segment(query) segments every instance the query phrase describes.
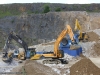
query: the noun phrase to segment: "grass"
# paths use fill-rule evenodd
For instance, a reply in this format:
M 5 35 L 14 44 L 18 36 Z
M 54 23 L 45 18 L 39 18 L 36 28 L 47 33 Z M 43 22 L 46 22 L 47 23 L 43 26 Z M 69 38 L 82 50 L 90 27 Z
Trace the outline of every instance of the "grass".
M 18 10 L 17 8 L 14 8 L 12 7 L 12 8 L 9 8 L 7 6 L 2 6 L 0 7 L 0 18 L 3 18 L 7 16 L 15 16 L 15 15 L 20 15 L 22 12 Z M 72 9 L 73 8 L 74 11 L 76 11 L 76 10 L 81 10 L 82 11 L 83 10 L 83 11 L 87 11 L 87 12 L 100 12 L 100 10 L 99 10 L 99 6 L 95 6 L 95 9 L 94 6 L 90 5 L 90 4 L 83 4 L 83 5 L 80 5 L 80 7 L 77 6 L 76 5 L 73 7 L 71 5 L 66 6 L 69 8 L 67 10 L 71 11 Z M 38 10 L 37 11 L 32 11 L 29 9 L 26 10 L 27 14 L 39 14 L 40 13 L 40 14 L 46 13 L 52 10 L 49 6 L 49 4 L 44 4 L 42 8 L 44 9 L 40 12 Z M 62 8 L 58 7 L 56 9 L 54 9 L 54 11 L 59 12 L 59 11 L 63 11 L 63 9 Z M 94 9 L 92 10 L 93 7 Z M 69 10 L 70 8 L 71 10 Z M 13 23 L 13 20 L 12 23 Z M 90 8 L 90 7 L 92 7 Z M 71 8 L 72 7 L 72 8 Z
M 8 11 L 6 12 L 0 11 L 0 18 L 2 18 L 6 16 L 11 16 L 12 14 Z
M 18 11 L 13 11 L 15 10 L 11 11 L 7 10 L 4 12 L 5 11 L 0 11 L 0 18 L 5 18 L 3 17 L 11 16 L 20 15 L 22 13 Z M 33 12 L 31 11 L 27 11 L 27 14 L 37 14 L 38 12 L 39 11 Z
M 7 16 L 19 15 L 21 13 L 17 12 L 13 12 L 13 13 L 9 11 L 3 12 L 4 11 L 0 11 L 0 18 L 3 18 Z

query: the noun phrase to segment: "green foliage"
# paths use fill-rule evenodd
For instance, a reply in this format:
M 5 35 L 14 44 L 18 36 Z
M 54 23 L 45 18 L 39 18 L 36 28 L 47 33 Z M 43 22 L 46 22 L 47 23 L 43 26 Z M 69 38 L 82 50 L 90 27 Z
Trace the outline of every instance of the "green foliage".
M 18 12 L 13 12 L 12 14 L 12 11 L 7 11 L 3 12 L 5 11 L 0 11 L 0 18 L 2 18 L 8 16 L 18 15 L 20 13 Z
M 5 44 L 6 39 L 4 38 L 7 38 L 6 35 L 2 29 L 1 27 L 0 30 L 0 37 L 1 35 L 0 40 L 0 52 L 2 50 Z
M 33 41 L 34 41 L 38 40 L 34 38 Z
M 33 13 L 37 14 L 40 12 L 36 11 Z
M 52 10 L 53 11 L 59 12 L 62 11 L 81 11 L 94 12 L 100 12 L 99 8 L 100 8 L 99 4 L 76 4 L 78 5 L 74 4 L 67 4 L 67 8 L 66 5 L 64 7 L 60 7 L 60 4 L 59 7 L 55 7 L 57 8 L 53 7 L 56 9 L 51 9 L 49 5 L 51 4 L 49 3 L 47 3 L 43 5 L 43 7 L 40 7 L 41 11 L 38 10 L 40 9 L 34 10 L 36 11 L 32 10 L 30 10 L 33 8 L 27 5 L 24 6 L 26 7 L 24 12 L 27 12 L 27 14 L 36 14 L 41 13 L 39 14 L 47 13 Z M 20 15 L 22 13 L 19 9 L 19 7 L 23 6 L 20 4 L 14 4 L 12 5 L 0 5 L 0 18 L 6 17 L 7 16 Z M 53 4 L 52 6 L 54 6 Z M 31 8 L 29 9 L 27 8 Z M 41 9 L 43 8 L 43 10 Z M 12 22 L 13 24 L 13 21 Z
M 11 16 L 11 14 L 8 10 L 7 12 L 0 11 L 0 18 L 7 16 Z
M 43 13 L 48 13 L 50 10 L 49 6 L 47 4 L 46 6 L 45 4 Z
M 33 11 L 27 11 L 27 14 L 38 14 L 40 12 L 36 11 L 32 12 Z
M 27 14 L 32 14 L 33 12 L 29 10 L 28 12 L 27 10 Z
M 5 44 L 5 39 L 4 41 L 3 37 L 0 37 L 1 41 L 0 39 L 0 49 L 2 49 L 3 48 Z
M 54 10 L 57 12 L 61 11 L 61 8 L 59 7 Z

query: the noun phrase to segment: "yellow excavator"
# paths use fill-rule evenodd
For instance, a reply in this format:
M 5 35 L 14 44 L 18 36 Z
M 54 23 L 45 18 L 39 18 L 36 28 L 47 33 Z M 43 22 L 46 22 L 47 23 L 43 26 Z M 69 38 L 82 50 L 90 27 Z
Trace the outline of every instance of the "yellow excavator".
M 84 32 L 82 32 L 82 29 L 78 21 L 78 19 L 76 19 L 75 26 L 74 31 L 75 29 L 75 34 L 78 34 L 79 35 L 78 40 L 79 38 L 79 41 L 87 42 L 89 37 L 88 34 L 87 34 Z
M 61 50 L 59 50 L 59 45 L 62 40 L 66 35 L 67 34 L 69 34 L 71 41 L 74 42 L 74 35 L 70 26 L 71 25 L 66 25 L 66 27 L 61 33 L 56 40 L 54 46 L 54 52 L 50 52 L 49 54 L 49 52 L 41 54 L 36 54 L 35 56 L 31 57 L 31 60 L 38 59 L 42 57 L 47 58 L 52 58 L 50 59 L 43 60 L 44 65 L 46 63 L 54 63 L 58 64 L 59 63 L 63 63 L 67 61 L 63 59 L 59 59 L 59 58 L 63 58 L 64 56 L 64 52 Z M 73 46 L 75 47 L 74 44 Z M 70 47 L 72 47 L 71 45 Z
M 67 33 L 69 35 L 70 39 L 72 42 L 72 44 L 70 46 L 70 50 L 73 50 L 73 48 L 80 48 L 73 44 L 74 42 L 74 35 L 72 30 L 70 26 L 71 25 L 66 25 L 65 29 L 63 30 L 56 40 L 54 46 L 54 52 L 45 52 L 41 54 L 36 54 L 35 50 L 30 50 L 27 45 L 24 41 L 24 40 L 21 39 L 18 35 L 10 34 L 7 40 L 6 44 L 7 50 L 6 47 L 4 53 L 5 51 L 5 55 L 3 57 L 3 61 L 6 62 L 11 62 L 13 58 L 12 54 L 14 53 L 9 53 L 8 50 L 9 46 L 9 42 L 13 39 L 17 42 L 22 45 L 25 51 L 24 52 L 20 54 L 19 52 L 18 57 L 18 59 L 24 58 L 23 59 L 27 58 L 31 60 L 33 60 L 38 59 L 36 60 L 43 58 L 44 58 L 43 62 L 44 64 L 47 63 L 51 64 L 52 63 L 58 64 L 61 63 L 66 63 L 68 62 L 64 59 L 62 59 L 64 56 L 64 51 L 63 50 L 59 50 L 59 45 L 62 40 L 66 35 Z M 30 54 L 31 53 L 33 54 Z

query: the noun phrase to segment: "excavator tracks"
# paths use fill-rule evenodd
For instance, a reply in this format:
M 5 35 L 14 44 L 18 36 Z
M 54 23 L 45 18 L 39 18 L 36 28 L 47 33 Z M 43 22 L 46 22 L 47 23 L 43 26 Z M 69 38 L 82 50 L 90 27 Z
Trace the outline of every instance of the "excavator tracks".
M 49 60 L 51 59 L 47 60 L 43 60 L 43 64 L 60 64 L 61 62 L 62 61 L 55 59 L 57 60 L 53 59 Z
M 68 62 L 66 60 L 62 59 L 46 59 L 48 60 L 43 60 L 43 64 L 68 64 Z

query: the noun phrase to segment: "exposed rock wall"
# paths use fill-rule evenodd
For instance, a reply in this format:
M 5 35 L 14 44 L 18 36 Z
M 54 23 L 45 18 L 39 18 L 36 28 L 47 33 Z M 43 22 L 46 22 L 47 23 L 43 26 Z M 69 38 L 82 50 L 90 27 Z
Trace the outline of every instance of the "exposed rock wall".
M 75 21 L 76 17 L 79 21 L 83 31 L 87 31 L 92 30 L 99 28 L 100 28 L 99 22 L 100 16 L 100 14 L 98 13 L 88 13 L 84 11 L 83 12 L 79 11 L 70 11 L 66 12 L 50 12 L 46 14 L 33 14 L 29 15 L 25 14 L 18 16 L 4 17 L 6 18 L 0 19 L 0 31 L 6 34 L 7 34 L 12 30 L 14 31 L 22 37 L 28 44 L 29 45 L 30 45 L 46 42 L 50 41 L 57 38 L 57 37 L 64 28 L 65 26 L 65 24 L 67 24 L 71 25 L 72 29 L 74 29 L 75 23 Z M 2 40 L 1 38 L 0 40 Z M 2 37 L 2 34 L 1 35 Z M 7 35 L 6 36 L 7 38 Z

